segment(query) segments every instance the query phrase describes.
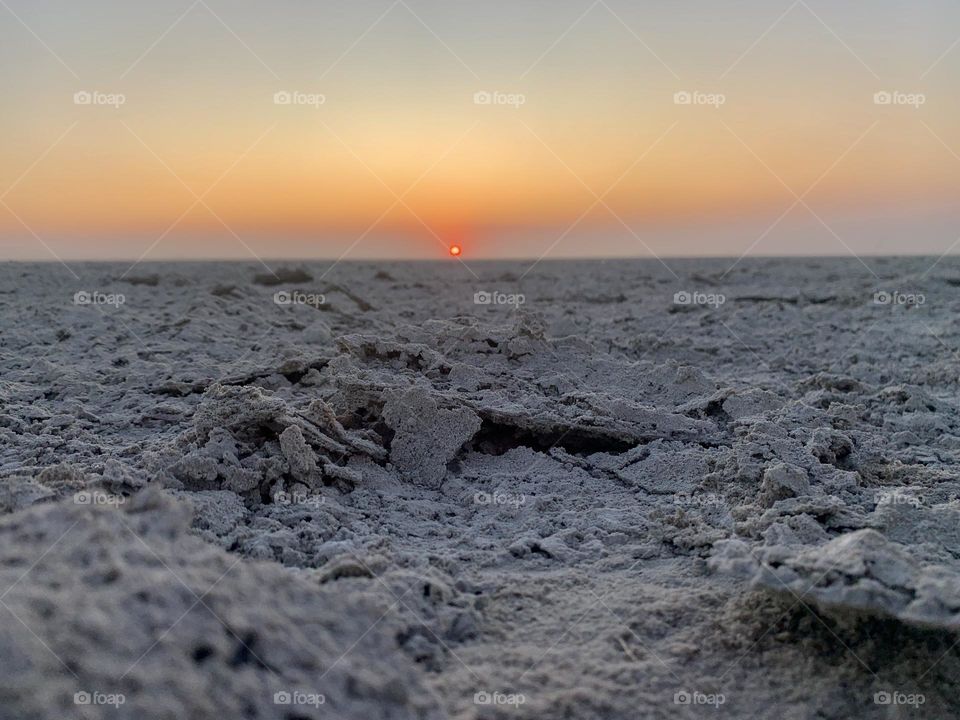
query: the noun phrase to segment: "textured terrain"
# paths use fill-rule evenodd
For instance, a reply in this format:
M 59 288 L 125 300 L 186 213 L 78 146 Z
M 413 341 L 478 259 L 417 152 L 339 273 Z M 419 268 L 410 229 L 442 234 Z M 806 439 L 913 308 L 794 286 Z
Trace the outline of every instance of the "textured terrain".
M 959 715 L 960 627 L 960 405 L 958 377 L 960 263 L 948 258 L 837 260 L 646 261 L 507 263 L 209 264 L 75 265 L 4 264 L 0 273 L 0 717 L 477 718 L 947 718 Z

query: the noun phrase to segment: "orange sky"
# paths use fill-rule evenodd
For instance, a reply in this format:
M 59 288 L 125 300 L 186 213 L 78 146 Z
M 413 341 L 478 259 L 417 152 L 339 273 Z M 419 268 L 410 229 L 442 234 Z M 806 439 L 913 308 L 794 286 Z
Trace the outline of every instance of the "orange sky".
M 557 255 L 584 254 L 583 236 L 607 233 L 604 254 L 646 254 L 634 236 L 642 234 L 668 254 L 670 234 L 697 228 L 729 228 L 682 249 L 693 254 L 736 254 L 811 186 L 798 210 L 765 240 L 762 255 L 796 251 L 794 234 L 815 213 L 828 224 L 895 211 L 917 233 L 903 244 L 904 253 L 926 242 L 931 252 L 954 239 L 939 218 L 953 206 L 960 174 L 960 129 L 955 89 L 960 57 L 946 26 L 960 19 L 959 10 L 935 3 L 864 3 L 845 9 L 799 5 L 785 15 L 757 1 L 723 13 L 701 2 L 696 11 L 613 3 L 538 3 L 522 9 L 494 2 L 484 14 L 461 5 L 362 3 L 332 13 L 290 1 L 267 11 L 247 3 L 161 9 L 101 1 L 105 23 L 95 24 L 66 3 L 43 10 L 15 1 L 0 28 L 0 86 L 11 101 L 0 122 L 6 142 L 0 148 L 0 252 L 7 258 L 50 257 L 43 245 L 71 257 L 182 257 L 303 255 L 336 256 L 355 243 L 355 255 L 428 256 L 458 232 L 472 239 L 471 253 L 534 256 L 578 219 L 575 246 L 559 245 Z M 123 94 L 116 108 L 104 94 L 90 104 L 76 104 L 75 92 Z M 293 104 L 276 104 L 275 92 L 300 91 Z M 476 92 L 501 92 L 491 104 L 475 103 Z M 699 92 L 691 104 L 677 104 L 676 93 Z M 517 239 L 511 249 L 496 240 L 504 232 Z M 877 104 L 874 94 L 891 91 L 891 104 Z

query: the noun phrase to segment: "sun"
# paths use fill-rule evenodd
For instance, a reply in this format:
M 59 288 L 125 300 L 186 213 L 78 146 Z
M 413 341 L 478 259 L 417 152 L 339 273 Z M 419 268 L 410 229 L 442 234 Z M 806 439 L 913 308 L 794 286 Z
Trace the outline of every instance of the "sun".
M 449 250 L 450 256 L 456 257 L 460 256 L 462 252 L 460 245 L 455 244 L 450 246 Z

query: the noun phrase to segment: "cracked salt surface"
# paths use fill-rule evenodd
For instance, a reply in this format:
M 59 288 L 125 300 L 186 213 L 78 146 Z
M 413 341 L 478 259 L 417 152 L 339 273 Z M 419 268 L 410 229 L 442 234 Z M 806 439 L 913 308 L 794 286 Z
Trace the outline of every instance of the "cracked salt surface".
M 960 615 L 960 403 L 957 399 L 958 262 L 880 258 L 863 265 L 847 260 L 753 260 L 671 261 L 679 279 L 655 261 L 543 262 L 525 278 L 520 263 L 476 263 L 479 282 L 457 264 L 338 264 L 335 283 L 322 280 L 328 264 L 290 263 L 272 276 L 256 264 L 148 264 L 123 281 L 123 265 L 79 264 L 77 288 L 57 265 L 0 265 L 0 512 L 0 617 L 0 716 L 322 718 L 955 717 Z M 478 289 L 524 295 L 523 306 L 473 304 Z M 124 294 L 120 306 L 74 305 L 79 290 Z M 124 695 L 121 705 L 74 704 L 76 692 Z M 877 291 L 923 294 L 920 305 L 876 302 Z M 323 303 L 274 302 L 277 291 L 323 297 Z M 725 298 L 714 304 L 674 303 L 675 292 Z

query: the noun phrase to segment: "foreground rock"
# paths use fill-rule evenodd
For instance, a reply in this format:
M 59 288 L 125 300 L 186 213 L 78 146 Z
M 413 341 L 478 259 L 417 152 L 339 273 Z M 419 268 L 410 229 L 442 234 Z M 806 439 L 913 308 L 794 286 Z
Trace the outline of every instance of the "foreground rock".
M 355 593 L 348 602 L 337 593 L 292 575 L 275 565 L 244 562 L 189 535 L 189 508 L 151 491 L 116 509 L 62 503 L 38 506 L 0 520 L 0 585 L 5 589 L 0 628 L 0 716 L 12 718 L 95 717 L 168 719 L 211 717 L 238 718 L 442 718 L 437 706 L 378 621 L 389 608 Z

